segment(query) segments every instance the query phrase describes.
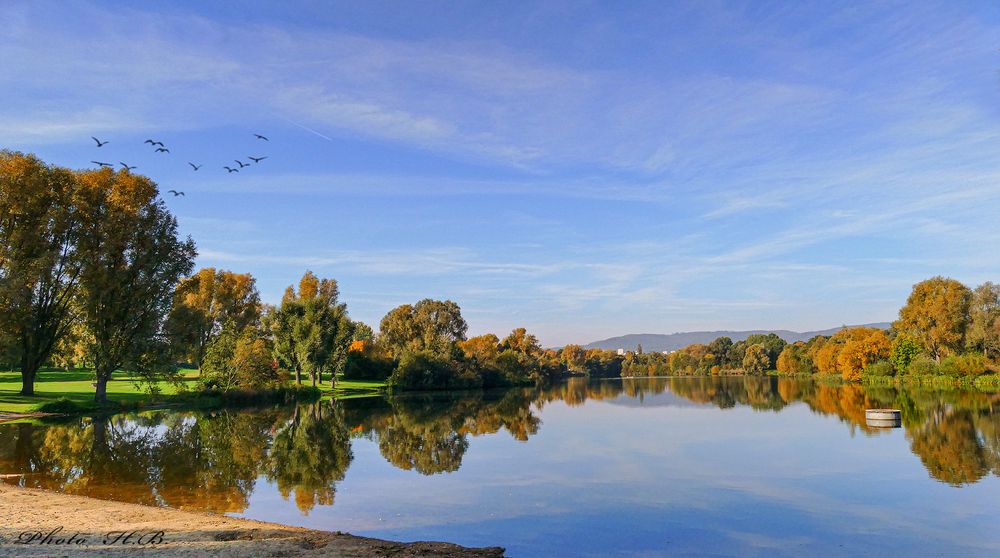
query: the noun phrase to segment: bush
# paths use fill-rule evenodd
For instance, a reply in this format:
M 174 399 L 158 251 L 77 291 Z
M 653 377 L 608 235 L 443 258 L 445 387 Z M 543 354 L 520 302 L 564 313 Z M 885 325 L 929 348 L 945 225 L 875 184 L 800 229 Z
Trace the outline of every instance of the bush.
M 275 384 L 266 388 L 258 389 L 231 389 L 227 390 L 213 389 L 204 390 L 198 395 L 201 397 L 218 398 L 219 402 L 225 405 L 238 406 L 270 403 L 283 404 L 314 401 L 319 400 L 322 394 L 318 387 L 308 386 L 294 386 Z
M 395 362 L 390 359 L 373 355 L 369 355 L 359 351 L 352 351 L 347 354 L 343 376 L 345 379 L 379 381 L 384 381 L 388 379 L 393 372 L 395 367 Z
M 886 377 L 895 375 L 895 370 L 891 362 L 884 360 L 880 360 L 865 367 L 863 371 L 863 376 L 880 377 Z
M 37 412 L 63 414 L 69 414 L 82 412 L 85 408 L 73 401 L 65 397 L 61 397 L 55 400 L 43 403 L 36 407 Z
M 930 376 L 937 375 L 941 373 L 939 365 L 931 358 L 925 356 L 921 356 L 912 360 L 907 368 L 907 374 L 914 376 Z
M 964 355 L 947 357 L 941 362 L 940 369 L 942 373 L 953 376 L 974 378 L 981 375 L 986 372 L 989 366 L 989 362 L 983 355 L 977 354 L 966 354 Z
M 478 388 L 482 386 L 482 378 L 467 368 L 457 366 L 452 362 L 430 351 L 424 351 L 403 353 L 398 366 L 389 378 L 387 383 L 393 387 L 405 390 L 417 390 Z

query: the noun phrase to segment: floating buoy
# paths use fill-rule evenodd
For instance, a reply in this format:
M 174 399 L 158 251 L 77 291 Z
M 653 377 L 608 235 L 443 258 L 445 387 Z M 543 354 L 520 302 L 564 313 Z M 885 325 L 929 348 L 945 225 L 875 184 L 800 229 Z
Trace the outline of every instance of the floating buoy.
M 868 426 L 882 428 L 897 428 L 901 426 L 901 411 L 896 409 L 866 409 L 866 422 Z

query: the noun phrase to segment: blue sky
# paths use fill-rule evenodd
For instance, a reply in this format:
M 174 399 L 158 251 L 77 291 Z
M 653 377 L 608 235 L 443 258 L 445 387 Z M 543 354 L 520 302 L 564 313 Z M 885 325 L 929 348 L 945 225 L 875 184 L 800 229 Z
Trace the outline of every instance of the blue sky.
M 55 164 L 86 168 L 92 159 L 135 164 L 162 187 L 188 193 L 167 203 L 200 247 L 198 264 L 254 273 L 265 300 L 272 301 L 307 268 L 338 280 L 353 317 L 375 324 L 389 308 L 428 296 L 459 302 L 474 334 L 526 326 L 549 345 L 592 340 L 622 333 L 755 328 L 809 329 L 892 319 L 915 281 L 941 273 L 973 285 L 1000 278 L 1000 5 L 992 2 L 675 2 L 454 2 L 284 2 L 260 6 L 238 2 L 114 3 L 7 1 L 0 12 L 0 147 L 32 152 Z M 251 155 L 269 158 L 236 175 L 221 169 Z M 156 154 L 141 142 L 149 136 L 164 141 L 172 153 Z M 91 134 L 111 142 L 98 150 Z M 206 165 L 194 173 L 186 161 Z

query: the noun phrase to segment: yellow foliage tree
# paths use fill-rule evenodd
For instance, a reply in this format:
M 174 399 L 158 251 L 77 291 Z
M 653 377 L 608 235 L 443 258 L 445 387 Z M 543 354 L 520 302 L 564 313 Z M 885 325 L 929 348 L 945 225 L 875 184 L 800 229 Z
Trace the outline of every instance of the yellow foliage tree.
M 853 381 L 859 380 L 865 367 L 878 361 L 888 359 L 891 352 L 891 343 L 883 330 L 875 328 L 850 328 L 838 333 L 838 335 L 843 334 L 846 340 L 837 356 L 838 369 L 845 380 Z

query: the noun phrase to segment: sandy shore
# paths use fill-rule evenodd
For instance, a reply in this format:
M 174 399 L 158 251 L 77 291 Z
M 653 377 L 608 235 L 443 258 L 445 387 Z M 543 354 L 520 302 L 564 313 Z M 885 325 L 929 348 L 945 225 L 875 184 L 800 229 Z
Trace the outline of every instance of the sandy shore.
M 15 487 L 0 483 L 0 556 L 60 557 L 105 556 L 174 556 L 267 557 L 290 556 L 323 557 L 503 557 L 503 549 L 494 547 L 477 549 L 436 542 L 400 543 L 360 537 L 344 533 L 332 533 L 209 514 L 143 506 Z

